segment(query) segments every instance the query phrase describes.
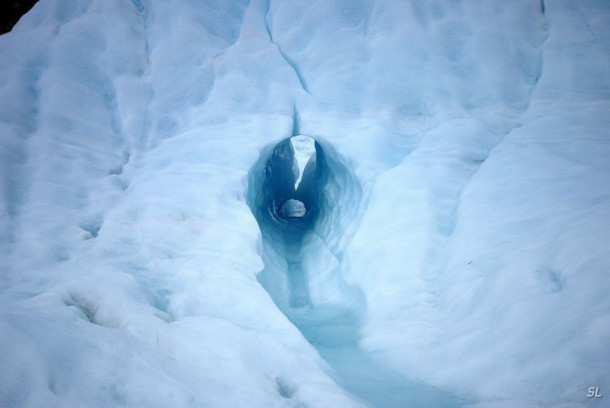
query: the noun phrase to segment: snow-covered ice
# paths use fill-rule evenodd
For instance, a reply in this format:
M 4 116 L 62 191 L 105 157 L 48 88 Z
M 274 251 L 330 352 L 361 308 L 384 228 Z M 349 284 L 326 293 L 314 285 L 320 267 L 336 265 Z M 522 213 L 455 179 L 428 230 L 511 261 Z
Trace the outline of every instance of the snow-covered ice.
M 604 0 L 460 0 L 257 0 L 156 2 L 149 0 L 41 0 L 0 43 L 0 407 L 195 407 L 605 407 L 610 397 L 610 250 L 610 4 Z M 280 210 L 289 199 L 298 202 L 299 216 L 284 217 Z M 587 398 L 589 387 L 597 387 L 603 398 Z

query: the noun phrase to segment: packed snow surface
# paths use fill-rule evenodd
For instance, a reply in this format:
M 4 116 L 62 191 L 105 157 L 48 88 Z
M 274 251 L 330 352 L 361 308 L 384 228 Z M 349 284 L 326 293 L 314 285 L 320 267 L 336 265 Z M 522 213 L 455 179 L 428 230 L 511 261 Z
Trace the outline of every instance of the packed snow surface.
M 610 397 L 610 250 L 610 3 L 605 0 L 427 0 L 255 0 L 209 1 L 41 0 L 0 43 L 0 406 L 5 407 L 433 407 L 605 407 Z M 304 217 L 278 218 L 276 208 L 290 198 L 305 204 Z M 587 398 L 590 387 L 597 387 L 603 398 Z

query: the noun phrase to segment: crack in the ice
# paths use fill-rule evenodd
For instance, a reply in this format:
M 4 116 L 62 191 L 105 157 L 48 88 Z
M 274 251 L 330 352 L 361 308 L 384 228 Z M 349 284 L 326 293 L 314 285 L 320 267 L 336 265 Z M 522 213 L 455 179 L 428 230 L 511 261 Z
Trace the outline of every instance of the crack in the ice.
M 151 55 L 149 39 L 149 30 L 146 10 L 141 0 L 131 0 L 141 18 L 141 26 L 142 30 L 141 34 L 144 47 L 145 62 L 145 66 L 141 76 L 145 81 L 146 86 L 145 88 L 146 96 L 144 106 L 142 122 L 142 128 L 137 143 L 140 148 L 149 147 L 150 143 L 150 136 L 150 107 L 152 100 L 152 87 L 150 82 L 151 68 Z
M 142 0 L 132 0 L 133 5 L 134 5 L 139 13 L 143 13 L 144 9 L 143 5 L 141 1 Z
M 297 63 L 286 54 L 282 49 L 279 43 L 275 41 L 272 32 L 270 25 L 269 18 L 270 6 L 271 0 L 267 0 L 267 6 L 264 17 L 264 23 L 267 34 L 269 39 L 271 43 L 275 45 L 279 53 L 282 58 L 290 67 L 295 74 L 302 88 L 307 94 L 311 95 L 306 81 L 300 68 Z
M 277 48 L 279 53 L 286 62 L 293 70 L 300 84 L 303 89 L 307 94 L 311 95 L 306 82 L 297 64 L 291 59 L 287 55 L 276 42 L 275 44 Z
M 295 136 L 300 134 L 300 118 L 299 113 L 295 104 L 294 106 L 293 104 L 293 115 L 292 119 L 293 121 L 292 136 Z

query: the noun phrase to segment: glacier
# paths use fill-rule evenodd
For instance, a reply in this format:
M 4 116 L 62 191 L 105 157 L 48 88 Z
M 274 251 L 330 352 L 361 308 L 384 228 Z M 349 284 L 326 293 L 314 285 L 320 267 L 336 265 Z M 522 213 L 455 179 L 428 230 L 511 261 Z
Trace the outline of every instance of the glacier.
M 0 407 L 367 407 L 607 407 L 610 396 L 610 250 L 610 4 L 604 0 L 458 0 L 175 0 L 40 0 L 0 42 Z M 588 398 L 591 386 L 603 397 Z

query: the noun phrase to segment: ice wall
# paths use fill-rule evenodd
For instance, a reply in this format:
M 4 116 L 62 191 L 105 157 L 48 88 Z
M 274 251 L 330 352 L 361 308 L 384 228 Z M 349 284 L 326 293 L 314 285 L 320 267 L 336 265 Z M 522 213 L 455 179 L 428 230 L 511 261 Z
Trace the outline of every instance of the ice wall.
M 245 202 L 246 174 L 267 142 L 285 137 L 285 129 L 292 125 L 292 96 L 271 95 L 291 88 L 281 74 L 267 80 L 270 102 L 261 111 L 236 113 L 245 96 L 240 74 L 230 71 L 245 54 L 272 70 L 276 62 L 259 54 L 272 53 L 257 10 L 236 2 L 221 4 L 183 3 L 179 5 L 114 1 L 41 1 L 13 32 L 1 37 L 2 199 L 2 258 L 0 337 L 0 405 L 8 407 L 73 406 L 284 406 L 298 404 L 314 406 L 359 406 L 327 375 L 327 365 L 278 309 L 255 278 L 263 266 L 256 248 L 261 233 Z M 261 46 L 246 44 L 248 35 L 239 33 L 255 29 Z
M 610 8 L 604 0 L 439 1 L 195 1 L 41 0 L 0 43 L 0 406 L 69 406 L 95 401 L 96 406 L 361 406 L 365 404 L 339 384 L 331 369 L 258 281 L 274 263 L 266 263 L 261 231 L 247 203 L 252 169 L 270 148 L 293 134 L 312 135 L 331 158 L 327 189 L 315 231 L 303 243 L 309 301 L 359 311 L 358 347 L 376 363 L 414 380 L 445 390 L 476 406 L 603 406 L 604 399 L 587 400 L 587 387 L 610 389 L 607 373 L 610 338 L 608 287 L 610 201 L 608 128 L 610 123 Z

